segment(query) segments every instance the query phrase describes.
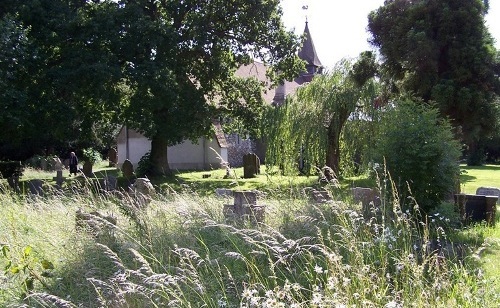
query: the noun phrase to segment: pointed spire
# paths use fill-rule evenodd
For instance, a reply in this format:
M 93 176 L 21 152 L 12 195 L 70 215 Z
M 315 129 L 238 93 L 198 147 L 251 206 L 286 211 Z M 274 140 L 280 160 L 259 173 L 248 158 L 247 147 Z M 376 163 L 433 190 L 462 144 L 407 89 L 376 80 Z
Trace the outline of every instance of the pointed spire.
M 307 72 L 311 74 L 320 73 L 323 67 L 317 55 L 311 35 L 309 31 L 307 18 L 306 20 L 304 32 L 304 41 L 301 50 L 299 50 L 298 55 L 302 60 L 306 61 L 306 66 Z

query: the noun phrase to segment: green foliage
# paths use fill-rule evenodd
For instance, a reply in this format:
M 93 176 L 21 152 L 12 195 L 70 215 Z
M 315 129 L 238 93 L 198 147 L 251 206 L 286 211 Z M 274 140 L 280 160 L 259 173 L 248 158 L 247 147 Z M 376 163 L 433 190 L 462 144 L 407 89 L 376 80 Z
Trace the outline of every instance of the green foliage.
M 373 79 L 366 80 L 368 74 L 360 72 L 356 80 L 354 76 L 356 72 L 367 65 L 366 57 L 359 60 L 355 70 L 351 61 L 345 60 L 338 63 L 334 70 L 323 75 L 315 76 L 310 83 L 299 88 L 295 95 L 287 99 L 284 105 L 267 111 L 264 124 L 268 146 L 266 157 L 267 164 L 279 166 L 288 174 L 296 173 L 298 162 L 302 158 L 306 167 L 303 171 L 307 174 L 325 165 L 329 166 L 338 174 L 339 170 L 340 148 L 340 137 L 344 126 L 350 115 L 360 106 L 370 104 L 374 98 L 377 87 Z M 364 81 L 362 85 L 357 84 Z
M 35 282 L 41 283 L 44 287 L 48 289 L 48 286 L 44 280 L 44 277 L 51 277 L 51 271 L 55 269 L 53 263 L 45 259 L 40 259 L 30 246 L 24 247 L 20 253 L 20 256 L 12 256 L 11 249 L 8 245 L 2 245 L 1 248 L 2 260 L 5 265 L 4 268 L 4 274 L 14 280 L 18 281 L 21 295 L 21 299 L 23 299 L 33 291 Z
M 454 139 L 449 122 L 439 118 L 437 109 L 407 98 L 399 101 L 383 113 L 376 143 L 376 158 L 378 163 L 385 165 L 396 185 L 403 208 L 408 208 L 408 197 L 414 197 L 423 212 L 427 213 L 441 203 L 447 195 L 451 194 L 457 189 L 459 172 L 458 160 L 460 155 L 460 146 Z
M 85 148 L 87 149 L 83 149 L 82 154 L 83 152 L 83 157 L 84 161 L 90 162 L 91 164 L 95 164 L 101 162 L 102 160 L 102 156 L 99 151 L 96 150 L 92 148 Z
M 24 169 L 24 167 L 20 161 L 0 161 L 0 176 L 3 178 L 8 178 L 14 176 L 22 176 Z
M 379 48 L 384 60 L 383 67 L 384 77 L 391 86 L 392 92 L 398 93 L 409 92 L 414 93 L 425 102 L 434 101 L 443 117 L 448 117 L 459 133 L 462 140 L 467 146 L 467 152 L 475 163 L 479 162 L 482 141 L 494 132 L 499 115 L 495 110 L 495 99 L 500 94 L 499 63 L 498 51 L 494 48 L 494 42 L 485 25 L 484 16 L 487 12 L 487 1 L 479 0 L 444 0 L 416 1 L 396 0 L 384 2 L 386 4 L 370 14 L 368 27 L 373 36 L 372 43 Z
M 142 156 L 135 171 L 137 177 L 145 177 L 150 176 L 153 174 L 154 166 L 153 162 L 151 158 L 151 152 L 148 152 Z

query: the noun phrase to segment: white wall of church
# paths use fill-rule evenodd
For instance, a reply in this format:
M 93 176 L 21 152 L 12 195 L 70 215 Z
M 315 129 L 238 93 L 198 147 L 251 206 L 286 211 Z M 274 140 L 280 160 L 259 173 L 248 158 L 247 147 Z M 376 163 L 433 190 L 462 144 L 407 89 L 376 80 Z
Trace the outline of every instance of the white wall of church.
M 221 158 L 224 162 L 228 162 L 228 155 L 227 148 L 221 148 L 215 138 L 211 139 L 200 138 L 197 144 L 187 140 L 180 144 L 168 148 L 168 155 L 169 165 L 171 169 L 185 170 L 188 169 L 198 170 L 209 169 L 216 169 L 221 168 Z M 136 169 L 140 160 L 151 148 L 151 141 L 142 135 L 130 129 L 128 131 L 124 126 L 117 137 L 118 167 L 119 169 L 127 157 Z M 128 157 L 127 156 L 127 141 L 128 143 Z

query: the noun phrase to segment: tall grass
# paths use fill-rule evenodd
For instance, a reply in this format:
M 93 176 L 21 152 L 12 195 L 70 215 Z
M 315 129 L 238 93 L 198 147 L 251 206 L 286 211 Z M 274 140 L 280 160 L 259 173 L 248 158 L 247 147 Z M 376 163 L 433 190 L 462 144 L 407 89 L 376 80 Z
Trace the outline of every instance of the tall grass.
M 339 201 L 317 205 L 291 187 L 287 198 L 280 192 L 279 198 L 263 197 L 258 202 L 266 205 L 266 219 L 264 224 L 238 223 L 227 221 L 222 212 L 223 205 L 233 199 L 199 196 L 192 192 L 163 191 L 147 205 L 124 193 L 112 194 L 94 194 L 91 188 L 76 186 L 72 195 L 53 194 L 43 197 L 21 197 L 4 190 L 0 197 L 0 242 L 3 248 L 1 266 L 8 269 L 0 275 L 0 306 L 60 307 L 362 307 L 493 307 L 500 301 L 476 266 L 477 250 L 482 243 L 476 245 L 453 243 L 449 232 L 454 232 L 445 222 L 451 218 L 437 214 L 419 224 L 414 218 L 415 213 L 402 213 L 397 202 L 383 203 L 381 211 L 371 217 L 360 217 L 359 206 Z M 75 228 L 75 212 L 79 209 L 86 212 L 95 211 L 112 215 L 117 218 L 116 226 L 96 217 L 108 230 L 98 234 Z

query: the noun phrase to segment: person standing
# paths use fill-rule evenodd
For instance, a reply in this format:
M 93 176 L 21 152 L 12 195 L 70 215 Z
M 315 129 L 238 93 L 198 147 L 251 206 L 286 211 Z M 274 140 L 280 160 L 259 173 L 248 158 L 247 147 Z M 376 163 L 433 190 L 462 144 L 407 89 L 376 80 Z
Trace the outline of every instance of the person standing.
M 69 165 L 70 173 L 69 175 L 74 174 L 76 177 L 78 170 L 78 159 L 74 151 L 70 153 Z

